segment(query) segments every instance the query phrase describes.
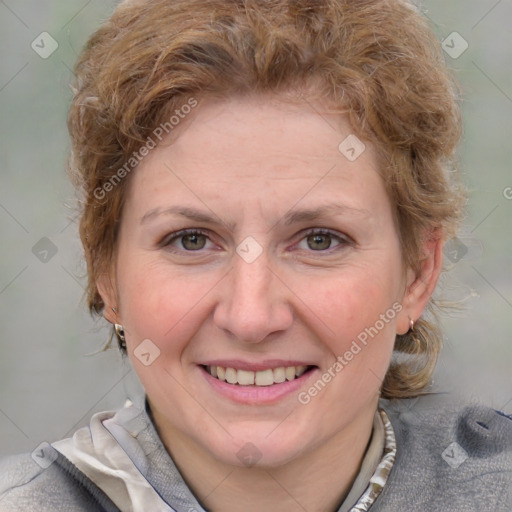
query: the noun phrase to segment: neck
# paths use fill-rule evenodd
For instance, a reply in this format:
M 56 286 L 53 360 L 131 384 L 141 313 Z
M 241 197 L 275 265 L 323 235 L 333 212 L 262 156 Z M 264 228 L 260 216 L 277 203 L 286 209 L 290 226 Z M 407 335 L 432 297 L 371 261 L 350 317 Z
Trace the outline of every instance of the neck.
M 212 512 L 239 512 L 241 503 L 245 512 L 259 512 L 263 510 L 290 512 L 319 510 L 336 512 L 350 490 L 358 473 L 371 436 L 374 416 L 377 404 L 374 403 L 342 431 L 337 433 L 320 445 L 312 447 L 309 451 L 278 467 L 239 467 L 221 462 L 183 433 L 169 426 L 158 414 L 152 413 L 154 423 L 163 443 L 190 489 L 204 508 Z

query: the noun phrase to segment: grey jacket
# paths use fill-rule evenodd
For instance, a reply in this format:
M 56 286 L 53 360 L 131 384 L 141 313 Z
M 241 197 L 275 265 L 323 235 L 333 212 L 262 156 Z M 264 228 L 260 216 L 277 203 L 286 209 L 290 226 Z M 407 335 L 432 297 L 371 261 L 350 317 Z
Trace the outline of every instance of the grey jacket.
M 396 460 L 384 488 L 369 512 L 488 512 L 512 512 L 512 417 L 483 406 L 473 405 L 460 408 L 440 407 L 437 400 L 423 400 L 416 401 L 403 400 L 394 402 L 382 401 L 381 406 L 389 416 L 396 436 L 397 449 Z M 163 446 L 145 409 L 141 408 L 130 414 L 118 413 L 113 419 L 107 414 L 98 418 L 110 428 L 109 443 L 114 438 L 120 440 L 117 447 L 133 466 L 121 477 L 118 472 L 106 479 L 105 492 L 82 473 L 60 452 L 54 450 L 50 445 L 41 447 L 39 452 L 7 458 L 0 465 L 0 512 L 24 511 L 83 512 L 87 511 L 108 512 L 137 510 L 136 501 L 140 510 L 151 512 L 169 511 L 184 512 L 204 512 L 202 508 L 186 485 L 173 462 Z M 119 506 L 108 497 L 109 490 L 126 485 L 131 490 L 125 492 L 127 501 Z

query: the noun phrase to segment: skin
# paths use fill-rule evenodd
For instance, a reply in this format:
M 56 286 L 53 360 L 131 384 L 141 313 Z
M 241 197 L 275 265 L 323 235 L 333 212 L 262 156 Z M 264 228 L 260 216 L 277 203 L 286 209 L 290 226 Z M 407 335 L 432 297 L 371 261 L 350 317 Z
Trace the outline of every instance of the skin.
M 426 242 L 420 275 L 403 269 L 399 240 L 373 146 L 366 141 L 366 150 L 352 163 L 337 148 L 353 131 L 344 115 L 330 113 L 323 103 L 289 103 L 277 97 L 257 96 L 202 102 L 182 125 L 178 126 L 172 144 L 161 144 L 144 159 L 132 177 L 121 224 L 114 275 L 99 278 L 97 285 L 106 304 L 105 317 L 125 327 L 128 354 L 147 394 L 155 427 L 190 488 L 207 509 L 213 511 L 257 510 L 297 511 L 337 510 L 357 474 L 371 434 L 381 384 L 388 367 L 396 335 L 408 332 L 410 319 L 419 318 L 435 286 L 441 266 L 442 241 L 438 238 Z M 346 352 L 357 335 L 376 322 L 396 302 L 403 308 L 308 405 L 301 405 L 295 392 L 271 404 L 240 404 L 218 394 L 203 377 L 197 363 L 214 359 L 237 359 L 253 361 L 272 359 L 304 360 L 319 368 L 301 390 L 307 389 Z M 345 205 L 345 210 L 285 225 L 282 218 L 292 210 L 314 209 L 331 203 Z M 264 251 L 254 262 L 248 263 L 235 252 L 238 245 L 251 235 Z M 160 355 L 147 367 L 134 354 L 135 348 L 147 338 L 160 349 Z M 161 211 L 177 206 L 196 208 L 213 219 L 200 222 Z M 249 441 L 262 456 L 253 466 L 246 467 L 236 454 Z M 164 245 L 179 229 L 202 229 L 207 236 L 193 239 L 181 236 Z M 317 239 L 306 232 L 312 228 L 330 230 L 333 236 Z

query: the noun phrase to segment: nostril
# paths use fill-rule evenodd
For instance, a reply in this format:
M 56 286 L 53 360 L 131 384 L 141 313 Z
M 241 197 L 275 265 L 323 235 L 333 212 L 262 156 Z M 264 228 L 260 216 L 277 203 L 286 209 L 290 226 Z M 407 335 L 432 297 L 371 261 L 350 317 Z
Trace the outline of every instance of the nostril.
M 488 424 L 487 426 L 485 423 L 477 421 L 476 424 L 487 430 L 489 430 Z

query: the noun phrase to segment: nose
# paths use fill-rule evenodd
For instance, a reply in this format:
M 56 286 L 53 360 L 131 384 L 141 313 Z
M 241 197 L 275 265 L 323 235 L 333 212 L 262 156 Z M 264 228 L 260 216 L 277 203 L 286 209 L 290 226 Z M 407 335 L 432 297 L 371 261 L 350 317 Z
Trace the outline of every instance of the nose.
M 221 290 L 221 296 L 214 313 L 214 324 L 239 342 L 248 343 L 258 343 L 265 340 L 272 334 L 285 331 L 292 325 L 293 317 L 290 299 L 291 292 L 269 266 L 267 259 L 263 253 L 256 261 L 249 264 L 236 254 L 233 267 L 224 281 Z

